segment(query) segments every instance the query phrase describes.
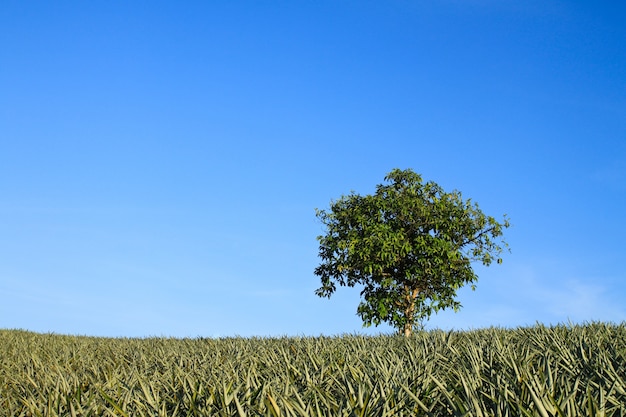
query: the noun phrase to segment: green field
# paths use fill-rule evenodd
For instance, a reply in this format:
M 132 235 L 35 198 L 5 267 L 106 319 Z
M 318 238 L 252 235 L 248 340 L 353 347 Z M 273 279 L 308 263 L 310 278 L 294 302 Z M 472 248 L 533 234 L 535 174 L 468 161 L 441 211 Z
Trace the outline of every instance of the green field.
M 339 337 L 183 339 L 157 338 L 103 338 L 34 333 L 20 330 L 0 330 L 0 416 L 407 416 L 425 415 L 502 416 L 626 416 L 626 324 L 589 323 L 580 325 L 463 331 L 433 331 L 417 333 L 413 337 L 348 335 Z

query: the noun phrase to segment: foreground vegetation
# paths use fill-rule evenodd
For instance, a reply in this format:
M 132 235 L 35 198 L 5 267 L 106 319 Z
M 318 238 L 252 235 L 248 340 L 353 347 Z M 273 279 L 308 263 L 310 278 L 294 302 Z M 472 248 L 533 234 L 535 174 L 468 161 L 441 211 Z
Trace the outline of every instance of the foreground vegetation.
M 411 338 L 392 336 L 367 337 L 354 335 L 341 337 L 285 338 L 169 339 L 165 338 L 117 339 L 40 334 L 16 330 L 0 330 L 0 416 L 11 416 L 416 416 L 462 415 L 467 416 L 626 416 L 626 324 L 592 323 L 588 325 L 479 330 L 466 332 L 433 331 L 414 334 Z

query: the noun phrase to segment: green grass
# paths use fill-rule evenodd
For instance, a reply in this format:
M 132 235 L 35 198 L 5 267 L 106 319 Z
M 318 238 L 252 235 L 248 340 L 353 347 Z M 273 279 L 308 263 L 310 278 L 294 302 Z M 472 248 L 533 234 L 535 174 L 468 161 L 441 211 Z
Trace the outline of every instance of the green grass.
M 495 328 L 461 332 L 434 331 L 419 333 L 408 339 L 396 336 L 369 337 L 354 335 L 340 337 L 184 339 L 153 338 L 133 339 L 38 334 L 19 330 L 0 330 L 0 416 L 383 416 L 626 416 L 626 324 L 590 323 L 578 326 L 531 327 L 507 330 Z

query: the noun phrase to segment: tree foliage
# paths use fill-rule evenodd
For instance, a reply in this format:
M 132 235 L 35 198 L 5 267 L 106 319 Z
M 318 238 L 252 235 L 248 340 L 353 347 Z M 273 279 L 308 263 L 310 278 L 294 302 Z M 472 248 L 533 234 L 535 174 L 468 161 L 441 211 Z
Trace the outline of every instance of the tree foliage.
M 456 299 L 457 290 L 466 284 L 474 285 L 478 278 L 472 268 L 472 263 L 477 261 L 487 266 L 494 262 L 501 263 L 500 253 L 508 246 L 502 237 L 503 229 L 509 227 L 509 222 L 505 215 L 502 222 L 484 214 L 472 200 L 464 200 L 458 191 L 446 192 L 434 182 L 423 182 L 422 177 L 411 170 L 394 169 L 385 178 L 386 184 L 378 184 L 374 194 L 363 196 L 353 193 L 331 202 L 329 211 L 316 209 L 316 214 L 326 228 L 326 234 L 318 237 L 321 263 L 314 271 L 320 277 L 322 286 L 315 293 L 322 297 L 330 297 L 338 286 L 363 286 L 357 312 L 366 326 L 377 325 L 385 321 L 407 337 L 436 311 L 450 308 L 456 311 L 462 306 Z

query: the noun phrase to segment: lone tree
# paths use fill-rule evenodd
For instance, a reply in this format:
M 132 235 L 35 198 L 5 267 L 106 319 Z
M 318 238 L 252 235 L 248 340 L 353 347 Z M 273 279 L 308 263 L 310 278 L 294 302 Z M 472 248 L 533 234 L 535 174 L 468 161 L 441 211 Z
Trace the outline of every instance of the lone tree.
M 318 237 L 321 263 L 314 271 L 321 279 L 322 286 L 315 291 L 318 296 L 331 298 L 338 285 L 352 287 L 358 284 L 363 286 L 361 293 L 362 300 L 357 310 L 366 327 L 386 322 L 398 329 L 399 333 L 408 336 L 435 312 L 452 307 L 456 312 L 462 305 L 455 299 L 457 290 L 467 283 L 473 284 L 478 278 L 470 265 L 476 260 L 487 266 L 494 261 L 501 263 L 500 253 L 508 246 L 502 238 L 503 229 L 510 226 L 505 214 L 502 222 L 484 214 L 471 200 L 463 200 L 460 191 L 447 193 L 434 182 L 423 182 L 421 176 L 410 170 L 393 169 L 384 179 L 389 183 L 377 185 L 375 194 L 363 196 L 353 193 L 331 202 L 330 211 L 316 209 L 316 215 L 327 228 L 326 234 Z

